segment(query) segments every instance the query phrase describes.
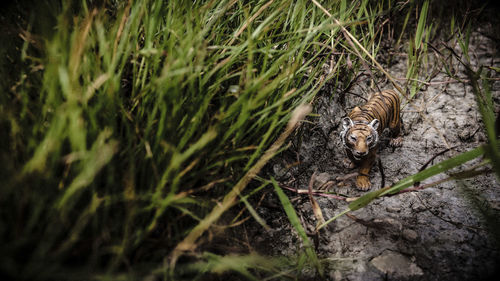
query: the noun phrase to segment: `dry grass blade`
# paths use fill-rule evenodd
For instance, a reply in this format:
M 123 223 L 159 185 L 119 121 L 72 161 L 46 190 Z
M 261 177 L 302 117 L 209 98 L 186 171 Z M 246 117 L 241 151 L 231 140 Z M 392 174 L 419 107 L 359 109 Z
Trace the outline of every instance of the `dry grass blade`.
M 331 194 L 316 190 L 312 190 L 311 192 L 313 195 L 318 196 L 330 198 L 338 200 L 345 201 L 349 200 L 350 198 L 342 196 Z M 290 190 L 288 191 L 294 192 L 298 194 L 309 194 L 309 190 L 305 189 L 296 189 L 288 186 L 282 185 L 280 183 L 280 188 Z
M 312 193 L 314 183 L 315 181 L 316 173 L 315 171 L 311 177 L 308 188 L 308 194 L 314 214 L 317 220 L 317 224 L 316 228 L 325 222 L 321 209 L 319 205 L 313 196 L 313 191 Z
M 236 203 L 238 197 L 247 185 L 257 174 L 262 168 L 276 153 L 283 144 L 287 138 L 299 124 L 299 121 L 303 120 L 307 114 L 311 112 L 312 108 L 309 104 L 305 104 L 298 107 L 294 110 L 285 130 L 273 144 L 256 163 L 243 177 L 224 198 L 222 202 L 216 205 L 213 209 L 197 226 L 193 228 L 183 241 L 178 244 L 172 252 L 170 259 L 170 267 L 172 271 L 175 267 L 176 261 L 181 254 L 186 251 L 190 251 L 196 248 L 196 241 L 222 214 Z

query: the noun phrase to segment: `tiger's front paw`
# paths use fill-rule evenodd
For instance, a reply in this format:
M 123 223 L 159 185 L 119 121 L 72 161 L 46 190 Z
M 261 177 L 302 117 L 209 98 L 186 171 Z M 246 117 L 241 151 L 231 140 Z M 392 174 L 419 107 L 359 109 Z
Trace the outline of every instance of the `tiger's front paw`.
M 356 179 L 356 185 L 359 190 L 365 191 L 370 189 L 371 188 L 371 184 L 368 176 L 360 175 L 358 175 Z
M 350 159 L 346 158 L 343 159 L 343 164 L 345 168 L 349 169 L 353 169 L 355 166 L 355 165 Z
M 394 148 L 397 148 L 402 146 L 403 142 L 403 138 L 401 137 L 398 137 L 391 139 L 389 143 L 390 146 Z

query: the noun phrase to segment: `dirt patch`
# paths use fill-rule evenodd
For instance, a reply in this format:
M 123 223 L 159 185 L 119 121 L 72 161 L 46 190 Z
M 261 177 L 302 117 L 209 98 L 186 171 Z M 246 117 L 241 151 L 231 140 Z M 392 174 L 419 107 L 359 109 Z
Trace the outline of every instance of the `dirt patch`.
M 321 259 L 327 260 L 327 278 L 332 280 L 477 280 L 492 276 L 495 272 L 499 253 L 480 216 L 474 210 L 465 193 L 470 192 L 481 194 L 493 206 L 500 206 L 500 187 L 493 173 L 462 181 L 450 181 L 427 189 L 379 199 L 366 207 L 353 213 L 356 218 L 343 216 L 320 232 L 317 251 Z M 471 150 L 486 141 L 473 93 L 467 83 L 460 83 L 441 72 L 435 76 L 421 92 L 408 105 L 403 100 L 404 140 L 403 147 L 394 151 L 387 146 L 388 139 L 383 137 L 379 153 L 383 171 L 376 165 L 370 172 L 373 189 L 381 188 L 382 172 L 385 176 L 385 185 L 390 185 L 405 177 L 415 173 L 433 156 L 447 149 L 452 149 L 433 160 L 433 164 L 464 151 Z M 314 111 L 320 115 L 313 123 L 305 126 L 294 141 L 294 146 L 278 158 L 274 159 L 268 172 L 283 185 L 306 190 L 312 174 L 316 172 L 316 182 L 321 184 L 355 171 L 345 169 L 341 161 L 345 156 L 338 134 L 341 128 L 340 119 L 373 91 L 369 84 L 370 79 L 361 79 L 345 96 L 345 105 L 342 105 L 342 94 L 329 94 L 336 90 L 325 86 L 324 94 L 319 96 Z M 266 203 L 258 209 L 259 213 L 274 230 L 266 234 L 255 234 L 259 250 L 272 255 L 296 255 L 300 249 L 300 241 L 283 212 L 268 206 L 279 205 L 275 196 L 269 196 Z M 474 68 L 480 65 L 500 67 L 495 42 L 482 35 L 479 29 L 472 33 L 470 51 Z M 304 224 L 312 233 L 316 222 L 308 197 L 288 192 L 289 196 Z M 347 202 L 323 197 L 316 197 L 326 219 L 331 218 L 347 207 Z M 350 197 L 360 196 L 365 193 L 356 190 L 352 179 L 346 186 L 330 186 L 329 190 Z M 396 63 L 389 67 L 390 73 L 396 77 L 402 77 L 406 72 L 406 59 L 403 55 L 395 57 Z M 495 103 L 499 104 L 500 84 L 497 80 L 491 85 Z M 466 78 L 463 68 L 456 62 L 455 67 L 460 77 Z M 382 89 L 392 88 L 387 82 L 378 85 Z M 434 181 L 447 175 L 441 175 L 429 180 Z M 477 164 L 477 160 L 465 166 Z

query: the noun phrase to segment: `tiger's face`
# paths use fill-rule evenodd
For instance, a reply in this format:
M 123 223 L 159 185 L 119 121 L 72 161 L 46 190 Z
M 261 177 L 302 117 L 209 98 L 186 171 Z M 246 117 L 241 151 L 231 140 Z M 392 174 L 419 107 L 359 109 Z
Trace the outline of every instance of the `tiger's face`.
M 352 155 L 356 160 L 360 160 L 369 153 L 370 149 L 374 148 L 377 144 L 379 139 L 377 129 L 379 125 L 379 120 L 375 119 L 370 122 L 370 123 L 362 121 L 352 121 L 349 117 L 345 117 L 342 121 L 343 129 L 340 134 L 343 144 L 352 154 Z

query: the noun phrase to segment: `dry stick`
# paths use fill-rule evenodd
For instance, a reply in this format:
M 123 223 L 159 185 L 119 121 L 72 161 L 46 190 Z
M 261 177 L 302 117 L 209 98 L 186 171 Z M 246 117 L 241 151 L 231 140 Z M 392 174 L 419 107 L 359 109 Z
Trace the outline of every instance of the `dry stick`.
M 353 35 L 349 33 L 337 19 L 333 18 L 331 14 L 320 4 L 315 0 L 311 0 L 314 4 L 324 12 L 327 16 L 332 18 L 335 22 L 341 29 L 347 41 L 356 52 L 358 52 L 356 45 L 368 56 L 373 63 L 390 81 L 397 90 L 408 100 L 410 99 L 408 97 L 401 87 L 397 84 L 395 80 L 376 60 L 359 42 Z M 363 60 L 363 59 L 360 55 L 360 59 Z
M 375 83 L 375 87 L 376 86 L 378 91 L 381 92 L 381 90 L 376 82 L 375 76 L 374 75 L 370 68 L 366 63 L 359 51 L 355 46 L 350 37 L 345 34 L 347 31 L 344 27 L 340 25 L 340 22 L 335 19 L 334 19 L 337 25 L 338 24 L 340 26 L 348 43 L 348 44 L 352 46 L 354 51 L 360 60 L 360 61 L 365 69 L 367 70 L 369 74 L 372 78 Z
M 352 178 L 358 175 L 358 172 L 352 172 L 354 173 L 350 173 L 342 176 L 339 176 L 335 179 L 338 181 L 344 181 L 348 179 Z
M 308 194 L 312 209 L 315 216 L 317 220 L 317 223 L 314 232 L 307 235 L 314 237 L 313 238 L 315 249 L 316 250 L 318 250 L 319 244 L 319 237 L 318 226 L 325 222 L 321 209 L 319 205 L 315 199 L 314 199 L 312 190 L 315 180 L 316 175 L 316 171 L 314 171 L 310 179 L 308 189 Z M 303 225 L 305 225 L 304 221 L 302 219 L 302 215 L 301 218 Z
M 320 207 L 316 200 L 314 199 L 312 189 L 314 184 L 316 175 L 316 170 L 311 177 L 308 188 L 308 194 L 314 214 L 317 220 L 316 231 L 315 231 L 317 235 L 317 227 L 325 222 L 324 217 L 323 215 Z
M 133 1 L 129 0 L 123 14 L 117 33 L 114 44 L 113 45 L 113 54 L 112 61 L 113 61 L 117 53 L 117 51 L 118 43 L 121 38 L 121 37 L 125 24 L 127 21 L 130 14 L 129 13 L 132 2 Z
M 426 169 L 426 168 L 433 160 L 439 156 L 440 156 L 454 148 L 458 147 L 458 145 L 456 146 L 451 147 L 453 148 L 448 148 L 436 154 L 432 157 L 420 168 L 418 172 L 420 172 Z
M 85 44 L 82 42 L 86 42 L 86 40 L 90 31 L 94 18 L 97 14 L 97 10 L 95 8 L 90 14 L 83 22 L 80 27 L 79 26 L 80 31 L 77 35 L 76 41 L 81 43 L 79 44 L 74 44 L 71 49 L 70 53 L 71 55 L 69 59 L 69 67 L 70 77 L 73 81 L 78 79 L 78 75 L 77 71 L 79 70 L 82 56 L 84 49 Z
M 465 79 L 461 79 L 462 81 L 458 81 L 453 79 L 446 80 L 444 81 L 440 81 L 428 82 L 413 78 L 409 78 L 395 77 L 396 80 L 407 81 L 405 80 L 414 81 L 423 84 L 427 86 L 442 85 L 446 84 L 459 83 L 463 83 L 461 82 L 463 81 L 467 82 L 469 81 Z
M 312 194 L 318 196 L 319 196 L 336 199 L 339 200 L 346 201 L 347 197 L 340 196 L 326 193 L 315 190 L 312 190 Z M 309 192 L 308 190 L 304 189 L 298 189 L 287 186 L 280 184 L 279 185 L 282 189 L 286 189 L 290 191 L 294 192 L 298 194 L 308 194 Z
M 394 194 L 387 194 L 382 197 L 390 197 L 410 192 L 414 192 L 429 188 L 442 183 L 452 180 L 463 179 L 491 172 L 491 169 L 486 169 L 478 170 L 476 169 L 482 166 L 487 162 L 482 162 L 465 171 L 454 173 L 447 177 L 427 184 L 418 186 L 411 188 L 407 188 L 398 192 Z M 312 190 L 312 194 L 318 196 L 327 197 L 348 202 L 356 201 L 359 197 L 345 197 L 322 193 L 317 191 Z M 293 191 L 299 194 L 304 194 L 311 192 L 308 190 L 300 189 L 296 189 L 291 187 L 280 185 L 281 188 Z M 352 219 L 358 222 L 356 217 L 347 215 Z M 357 175 L 357 173 L 353 173 L 349 175 Z M 435 156 L 443 154 L 441 153 Z M 385 187 L 389 189 L 389 186 Z M 447 151 L 446 149 L 443 153 Z
M 439 93 L 435 95 L 426 102 L 426 107 L 430 104 L 432 104 L 437 98 L 438 97 L 443 93 L 441 92 L 439 92 Z
M 228 194 L 227 193 L 222 202 L 216 205 L 208 215 L 194 227 L 186 237 L 175 248 L 171 253 L 170 262 L 170 269 L 172 275 L 178 258 L 184 251 L 193 251 L 196 247 L 196 242 L 201 235 L 227 210 L 237 203 L 237 198 L 247 185 L 258 173 L 262 168 L 276 153 L 283 144 L 287 138 L 298 126 L 300 121 L 304 119 L 305 116 L 311 112 L 312 107 L 308 104 L 302 104 L 294 110 L 285 130 L 273 144 L 256 163 L 238 182 Z M 163 263 L 167 264 L 167 259 L 165 259 Z

